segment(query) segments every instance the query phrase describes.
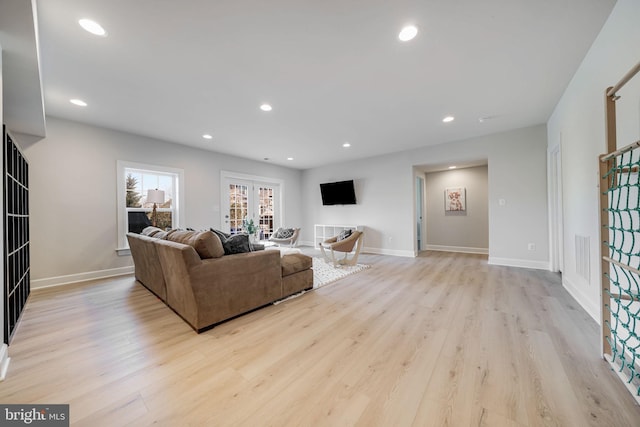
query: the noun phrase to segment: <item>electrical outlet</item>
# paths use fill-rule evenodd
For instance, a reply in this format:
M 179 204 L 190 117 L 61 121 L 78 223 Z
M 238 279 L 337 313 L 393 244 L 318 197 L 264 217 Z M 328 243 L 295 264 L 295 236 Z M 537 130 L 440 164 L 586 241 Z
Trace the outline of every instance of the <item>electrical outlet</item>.
M 528 246 L 528 250 L 531 251 L 535 251 L 536 247 L 534 243 L 529 243 Z

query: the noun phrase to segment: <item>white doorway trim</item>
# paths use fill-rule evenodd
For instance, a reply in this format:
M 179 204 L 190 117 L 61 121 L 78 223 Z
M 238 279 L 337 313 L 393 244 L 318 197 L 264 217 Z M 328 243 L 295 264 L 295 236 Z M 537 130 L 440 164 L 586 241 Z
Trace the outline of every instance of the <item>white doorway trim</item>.
M 562 133 L 560 133 L 558 144 L 548 149 L 548 192 L 549 214 L 549 233 L 550 255 L 550 263 L 551 271 L 556 272 L 563 272 L 563 254 L 564 250 L 563 235 L 563 217 L 562 194 L 562 160 L 561 151 Z
M 282 179 L 259 176 L 223 170 L 220 173 L 220 224 L 223 229 L 228 211 L 225 213 L 225 203 L 228 204 L 228 192 L 227 185 L 230 180 L 237 180 L 250 181 L 260 183 L 270 184 L 278 187 L 279 196 L 276 201 L 278 213 L 277 218 L 277 224 L 274 224 L 275 227 L 280 227 L 286 224 L 283 206 L 285 194 L 285 183 Z
M 415 219 L 416 227 L 414 234 L 416 239 L 415 242 L 416 254 L 418 254 L 426 248 L 426 236 L 424 223 L 425 207 L 425 177 L 416 174 L 415 179 Z

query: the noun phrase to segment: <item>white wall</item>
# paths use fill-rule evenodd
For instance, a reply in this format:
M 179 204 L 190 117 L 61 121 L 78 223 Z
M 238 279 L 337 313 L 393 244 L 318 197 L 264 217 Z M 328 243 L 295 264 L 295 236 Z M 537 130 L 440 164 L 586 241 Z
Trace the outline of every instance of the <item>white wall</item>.
M 117 256 L 116 161 L 123 160 L 184 169 L 185 184 L 185 226 L 200 229 L 220 226 L 220 213 L 216 209 L 220 204 L 220 171 L 224 170 L 280 179 L 285 183 L 284 201 L 286 222 L 294 224 L 303 222 L 299 200 L 301 171 L 247 160 L 103 128 L 47 117 L 47 137 L 23 150 L 30 164 L 31 260 L 33 286 L 68 281 L 126 270 L 133 265 L 131 256 Z
M 561 144 L 562 156 L 564 247 L 563 284 L 574 297 L 596 320 L 600 320 L 600 280 L 599 243 L 598 176 L 598 155 L 604 153 L 606 149 L 604 95 L 606 87 L 613 86 L 634 65 L 640 60 L 639 48 L 640 34 L 640 0 L 618 0 L 610 16 L 557 105 L 547 124 L 549 147 Z M 640 76 L 637 77 L 619 93 L 623 98 L 617 102 L 618 118 L 618 146 L 624 146 L 640 138 Z M 574 243 L 576 235 L 590 237 L 590 276 L 588 280 L 577 274 Z
M 367 251 L 396 255 L 413 256 L 413 234 L 409 231 L 414 221 L 413 202 L 413 173 L 402 155 L 389 155 L 303 171 L 303 186 L 302 199 L 304 222 L 301 232 L 303 242 L 313 242 L 313 224 L 363 225 L 367 227 L 364 239 L 364 245 Z M 338 181 L 354 178 L 357 205 L 322 206 L 319 183 Z
M 489 255 L 492 263 L 542 268 L 548 266 L 546 208 L 546 129 L 542 125 L 484 137 L 309 170 L 304 172 L 219 154 L 116 131 L 48 117 L 48 138 L 26 147 L 24 151 L 30 165 L 31 234 L 32 274 L 34 286 L 75 280 L 128 270 L 132 264 L 130 257 L 117 257 L 116 190 L 116 160 L 125 160 L 181 168 L 185 170 L 186 198 L 185 225 L 194 228 L 218 227 L 220 220 L 216 207 L 220 204 L 220 169 L 281 179 L 285 182 L 285 215 L 287 224 L 301 224 L 303 241 L 312 242 L 314 223 L 362 224 L 368 227 L 364 245 L 369 251 L 395 255 L 414 256 L 415 249 L 414 165 L 457 160 L 487 158 L 489 163 Z M 354 178 L 358 204 L 351 206 L 321 206 L 319 183 Z M 538 245 L 535 253 L 526 250 L 529 241 Z M 506 207 L 497 208 L 498 197 L 507 199 Z
M 366 225 L 365 250 L 372 252 L 411 256 L 415 255 L 415 183 L 413 166 L 444 163 L 469 160 L 488 159 L 489 175 L 489 262 L 497 264 L 547 269 L 549 265 L 547 226 L 546 155 L 546 126 L 540 125 L 522 129 L 382 156 L 306 170 L 303 174 L 303 214 L 305 221 L 302 231 L 302 240 L 310 243 L 313 239 L 313 223 Z M 321 206 L 319 183 L 345 179 L 355 179 L 358 204 L 351 206 Z M 535 243 L 537 251 L 527 251 L 527 243 Z M 497 201 L 502 198 L 506 200 L 506 205 L 500 208 Z
M 488 166 L 481 166 L 459 169 L 428 173 L 425 180 L 426 196 L 426 237 L 427 249 L 438 250 L 455 250 L 469 252 L 488 253 L 489 241 L 488 192 Z M 448 212 L 444 210 L 445 203 L 444 190 L 451 187 L 462 187 L 466 189 L 466 210 L 462 212 Z

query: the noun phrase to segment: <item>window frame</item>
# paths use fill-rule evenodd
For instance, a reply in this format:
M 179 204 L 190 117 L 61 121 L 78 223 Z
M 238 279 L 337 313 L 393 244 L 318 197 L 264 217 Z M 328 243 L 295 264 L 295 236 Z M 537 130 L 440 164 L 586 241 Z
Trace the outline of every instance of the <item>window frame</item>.
M 127 161 L 117 160 L 117 230 L 118 236 L 116 252 L 120 255 L 129 255 L 130 251 L 126 237 L 127 229 L 126 185 L 126 170 L 131 169 L 152 173 L 175 175 L 176 180 L 173 213 L 172 217 L 173 223 L 176 228 L 184 228 L 184 169 Z M 147 209 L 140 208 L 132 208 L 143 211 Z

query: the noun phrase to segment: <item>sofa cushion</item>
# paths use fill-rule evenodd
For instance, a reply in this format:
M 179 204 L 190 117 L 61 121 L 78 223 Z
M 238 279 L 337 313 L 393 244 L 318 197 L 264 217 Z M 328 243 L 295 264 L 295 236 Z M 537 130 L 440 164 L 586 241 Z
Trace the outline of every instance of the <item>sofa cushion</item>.
M 299 253 L 291 253 L 285 255 L 281 257 L 281 268 L 283 277 L 303 271 L 312 268 L 312 258 L 306 255 Z
M 172 230 L 166 234 L 165 240 L 167 240 L 192 246 L 197 252 L 201 259 L 217 258 L 221 257 L 226 253 L 219 238 L 212 231 L 198 231 Z

